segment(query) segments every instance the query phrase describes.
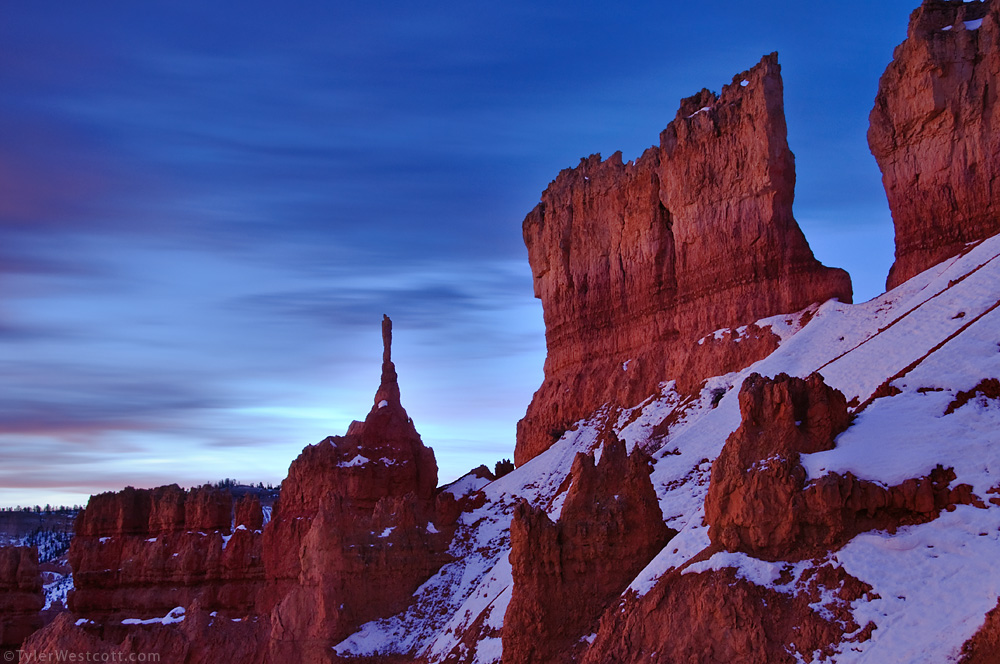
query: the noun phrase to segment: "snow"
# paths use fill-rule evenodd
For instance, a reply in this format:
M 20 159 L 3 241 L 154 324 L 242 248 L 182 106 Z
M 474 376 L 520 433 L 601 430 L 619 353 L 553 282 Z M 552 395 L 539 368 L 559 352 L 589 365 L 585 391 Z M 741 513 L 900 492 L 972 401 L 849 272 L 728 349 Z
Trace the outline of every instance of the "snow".
M 740 83 L 741 87 L 745 87 L 749 85 L 749 81 L 745 79 L 743 79 Z
M 970 31 L 977 30 L 982 26 L 983 20 L 981 17 L 980 19 L 976 19 L 967 21 L 964 21 L 964 25 L 965 29 Z
M 43 588 L 45 599 L 43 610 L 51 609 L 56 602 L 61 602 L 64 608 L 67 606 L 67 601 L 68 593 L 74 589 L 73 578 L 72 574 L 68 574 L 64 575 L 56 573 L 51 573 L 53 578 L 44 584 Z
M 382 400 L 378 403 L 377 407 L 380 409 L 388 406 L 388 401 L 386 400 Z
M 361 455 L 358 455 L 349 461 L 345 462 L 342 462 L 338 465 L 341 467 L 353 467 L 362 466 L 369 463 L 369 459 Z
M 703 113 L 711 110 L 711 106 L 706 106 L 699 109 L 693 113 L 685 117 L 688 119 L 692 118 L 701 113 Z
M 178 623 L 183 621 L 185 617 L 185 608 L 180 606 L 174 608 L 163 617 L 146 619 L 131 618 L 123 619 L 121 622 L 122 625 L 133 625 L 140 624 L 144 625 L 155 624 L 160 624 L 165 625 Z
M 431 534 L 437 534 L 440 532 L 435 526 L 433 522 L 428 522 L 426 528 L 426 532 L 430 533 Z
M 483 506 L 461 515 L 449 553 L 453 558 L 415 592 L 413 605 L 400 614 L 366 624 L 334 648 L 339 654 L 411 653 L 439 663 L 452 651 L 463 652 L 465 660 L 491 664 L 501 659 L 499 632 L 511 595 L 509 525 L 514 508 L 523 498 L 558 520 L 568 489 L 567 476 L 576 452 L 600 454 L 597 438 L 609 419 L 628 450 L 644 449 L 654 461 L 651 478 L 665 522 L 678 533 L 629 584 L 622 601 L 649 592 L 666 573 L 682 568 L 685 575 L 728 568 L 747 581 L 787 594 L 803 593 L 803 573 L 817 566 L 834 565 L 872 586 L 873 592 L 849 607 L 858 625 L 876 624 L 871 640 L 846 644 L 831 659 L 841 664 L 890 661 L 939 662 L 954 658 L 1000 597 L 1000 576 L 993 571 L 1000 554 L 1000 507 L 989 504 L 987 491 L 1000 483 L 1000 401 L 978 397 L 945 416 L 957 393 L 970 390 L 986 377 L 1000 377 L 1000 237 L 967 247 L 965 254 L 941 263 L 886 294 L 858 306 L 832 301 L 792 314 L 771 317 L 756 323 L 779 337 L 779 348 L 765 359 L 741 371 L 708 379 L 698 394 L 682 396 L 671 381 L 637 405 L 619 410 L 602 409 L 571 427 L 551 448 L 495 482 L 469 474 L 443 489 L 458 498 L 480 491 L 486 496 Z M 899 529 L 896 533 L 864 532 L 825 558 L 794 563 L 762 561 L 740 553 L 719 552 L 700 562 L 690 563 L 710 545 L 703 507 L 713 463 L 729 436 L 740 424 L 738 389 L 749 374 L 806 376 L 817 371 L 853 404 L 855 419 L 832 450 L 801 456 L 809 481 L 831 472 L 846 473 L 888 486 L 928 474 L 937 464 L 955 470 L 953 485 L 969 484 L 986 507 L 959 506 L 928 523 Z M 820 588 L 820 599 L 810 606 L 821 615 L 832 615 L 828 607 L 842 602 L 834 588 Z M 711 331 L 700 341 L 740 339 L 749 327 Z M 870 398 L 887 381 L 900 392 L 893 397 Z M 767 463 L 766 459 L 747 470 L 752 473 Z

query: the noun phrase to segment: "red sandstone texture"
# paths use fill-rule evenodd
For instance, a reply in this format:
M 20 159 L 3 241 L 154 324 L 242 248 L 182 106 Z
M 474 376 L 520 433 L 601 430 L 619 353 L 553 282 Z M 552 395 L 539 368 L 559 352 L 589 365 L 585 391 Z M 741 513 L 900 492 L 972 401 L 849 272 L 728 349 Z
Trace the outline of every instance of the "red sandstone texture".
M 746 379 L 739 394 L 742 424 L 729 438 L 713 465 L 705 511 L 712 542 L 730 551 L 742 551 L 759 558 L 793 560 L 811 557 L 839 547 L 859 532 L 933 520 L 944 508 L 959 503 L 977 502 L 968 484 L 948 488 L 955 476 L 953 470 L 937 467 L 926 477 L 914 478 L 889 488 L 848 475 L 830 473 L 808 484 L 798 455 L 833 449 L 835 437 L 851 424 L 844 395 L 826 385 L 817 373 L 802 379 L 781 374 L 771 380 L 754 373 Z
M 553 523 L 544 511 L 522 502 L 516 509 L 511 526 L 511 562 L 514 585 L 512 597 L 504 619 L 503 640 L 503 662 L 511 664 L 546 664 L 569 659 L 573 650 L 580 646 L 580 638 L 593 631 L 600 616 L 675 533 L 665 526 L 649 476 L 649 459 L 640 449 L 627 456 L 624 446 L 609 428 L 604 434 L 603 453 L 595 466 L 593 454 L 577 453 L 568 479 L 570 483 L 558 522 Z
M 786 141 L 782 82 L 776 54 L 770 54 L 751 70 L 738 74 L 718 95 L 706 90 L 683 101 L 676 117 L 661 134 L 659 147 L 649 148 L 636 162 L 622 163 L 620 152 L 603 162 L 597 154 L 560 173 L 522 224 L 537 295 L 542 301 L 546 331 L 545 379 L 519 425 L 515 464 L 521 465 L 549 447 L 568 426 L 608 402 L 629 406 L 655 392 L 661 381 L 677 378 L 681 390 L 690 390 L 706 377 L 740 369 L 770 353 L 776 347 L 768 332 L 761 343 L 747 338 L 736 352 L 723 353 L 695 342 L 719 328 L 735 328 L 774 314 L 796 311 L 831 298 L 851 300 L 850 278 L 844 271 L 826 268 L 816 261 L 792 214 L 795 163 Z
M 196 604 L 188 610 L 184 620 L 172 625 L 157 624 L 122 626 L 75 624 L 76 617 L 68 613 L 60 614 L 52 624 L 37 632 L 25 642 L 23 649 L 35 661 L 68 661 L 69 652 L 96 662 L 156 661 L 162 664 L 217 664 L 221 662 L 259 663 L 264 649 L 260 624 L 256 619 L 233 619 L 210 614 Z
M 858 626 L 850 612 L 850 603 L 865 596 L 872 589 L 837 567 L 827 564 L 808 571 L 801 580 L 796 594 L 788 594 L 752 584 L 736 576 L 733 569 L 725 569 L 696 574 L 676 570 L 667 575 L 645 596 L 605 613 L 595 640 L 580 660 L 585 664 L 622 664 L 692 662 L 739 662 L 743 664 L 773 664 L 815 660 L 814 652 L 827 657 L 841 642 L 868 640 L 872 626 Z M 822 613 L 809 605 L 820 603 L 824 589 L 833 590 L 834 598 L 823 606 Z
M 1000 3 L 990 0 L 966 3 L 959 0 L 927 0 L 911 15 L 907 38 L 895 51 L 893 60 L 881 78 L 868 136 L 871 150 L 879 164 L 895 227 L 896 259 L 887 279 L 889 289 L 960 251 L 969 242 L 983 239 L 1000 232 L 1000 129 L 1000 116 L 995 112 L 997 90 L 1000 85 Z
M 233 504 L 229 492 L 205 486 L 188 492 L 174 485 L 148 490 L 126 489 L 120 492 L 94 495 L 79 516 L 69 555 L 76 589 L 69 595 L 69 608 L 78 616 L 101 621 L 161 617 L 177 606 L 189 607 L 197 600 L 207 611 L 219 610 L 242 616 L 252 610 L 264 580 L 260 526 L 262 518 L 259 502 L 240 502 L 239 522 L 233 530 Z M 258 526 L 250 530 L 247 524 Z
M 8 546 L 0 548 L 0 651 L 19 647 L 26 637 L 42 626 L 41 610 L 44 604 L 42 589 L 42 580 L 39 572 L 37 550 L 33 547 L 20 547 Z
M 997 605 L 986 614 L 985 622 L 973 637 L 963 645 L 960 664 L 994 664 L 998 659 L 998 653 L 1000 653 L 1000 600 Z
M 453 500 L 436 499 L 437 468 L 432 449 L 425 447 L 401 404 L 395 368 L 390 357 L 391 324 L 386 318 L 382 326 L 385 343 L 381 383 L 365 422 L 353 422 L 345 436 L 332 437 L 306 449 L 291 465 L 264 539 L 264 556 L 269 582 L 258 609 L 271 615 L 270 661 L 330 661 L 330 648 L 369 620 L 393 614 L 407 606 L 414 591 L 448 559 L 446 553 L 457 512 Z
M 385 348 L 381 383 L 366 421 L 352 423 L 347 434 L 307 447 L 291 465 L 270 521 L 264 529 L 260 502 L 247 495 L 234 506 L 229 493 L 207 488 L 186 492 L 174 486 L 150 490 L 132 489 L 94 496 L 79 518 L 70 556 L 78 589 L 69 597 L 73 615 L 58 619 L 28 644 L 38 654 L 66 648 L 106 654 L 158 652 L 162 662 L 242 661 L 267 663 L 339 661 L 330 648 L 368 620 L 393 614 L 407 606 L 414 590 L 444 563 L 456 519 L 464 508 L 448 494 L 437 495 L 437 463 L 402 407 L 395 369 L 390 357 L 391 321 L 383 320 Z M 174 624 L 122 624 L 122 619 L 163 617 L 176 607 L 185 607 L 185 619 Z

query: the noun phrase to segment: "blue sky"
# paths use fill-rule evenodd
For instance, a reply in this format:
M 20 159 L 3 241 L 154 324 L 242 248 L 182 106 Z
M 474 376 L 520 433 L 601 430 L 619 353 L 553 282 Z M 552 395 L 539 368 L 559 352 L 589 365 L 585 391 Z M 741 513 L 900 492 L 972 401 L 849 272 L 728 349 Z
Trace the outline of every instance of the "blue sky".
M 381 314 L 391 315 L 404 405 L 437 455 L 442 482 L 512 454 L 515 425 L 541 381 L 544 344 L 540 305 L 533 297 L 520 223 L 558 171 L 595 152 L 633 158 L 655 142 L 684 96 L 722 85 L 775 49 L 783 66 L 789 141 L 797 163 L 796 216 L 819 259 L 852 272 L 858 302 L 880 293 L 892 258 L 892 227 L 876 167 L 864 138 L 877 84 L 917 2 L 628 3 L 562 2 L 341 3 L 109 2 L 72 4 L 41 1 L 10 5 L 0 17 L 0 296 L 0 446 L 0 505 L 85 502 L 87 494 L 128 485 L 196 484 L 225 477 L 278 483 L 303 446 L 344 430 L 368 411 L 379 377 Z

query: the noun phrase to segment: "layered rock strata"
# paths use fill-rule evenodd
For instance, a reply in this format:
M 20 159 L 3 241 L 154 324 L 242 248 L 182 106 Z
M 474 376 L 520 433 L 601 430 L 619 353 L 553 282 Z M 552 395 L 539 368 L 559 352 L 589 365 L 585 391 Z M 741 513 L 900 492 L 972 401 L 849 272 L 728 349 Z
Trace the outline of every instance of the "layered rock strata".
M 997 111 L 997 91 L 1000 87 L 1000 1 L 964 2 L 960 0 L 927 0 L 911 15 L 907 38 L 894 52 L 894 59 L 881 78 L 868 134 L 870 148 L 880 167 L 895 227 L 895 260 L 887 280 L 887 288 L 893 288 L 916 274 L 961 251 L 966 243 L 984 239 L 1000 232 L 1000 115 Z
M 515 461 L 519 466 L 549 447 L 569 425 L 609 401 L 628 406 L 655 392 L 661 380 L 678 379 L 681 390 L 689 390 L 706 377 L 739 369 L 769 354 L 777 345 L 769 332 L 746 335 L 737 351 L 721 352 L 717 345 L 699 345 L 696 340 L 718 329 L 738 327 L 774 314 L 792 312 L 831 298 L 851 301 L 850 279 L 844 271 L 824 267 L 816 260 L 792 215 L 795 161 L 787 146 L 780 71 L 776 54 L 770 54 L 751 70 L 739 74 L 717 95 L 707 90 L 682 101 L 678 114 L 661 134 L 659 147 L 651 147 L 637 161 L 623 164 L 619 152 L 603 162 L 597 154 L 560 173 L 522 224 L 537 296 L 542 301 L 546 331 L 545 379 L 519 425 Z
M 546 664 L 569 659 L 574 649 L 580 647 L 580 638 L 594 630 L 598 617 L 675 533 L 664 524 L 650 477 L 650 459 L 638 448 L 630 456 L 609 427 L 604 436 L 600 461 L 595 465 L 593 454 L 577 453 L 568 479 L 569 485 L 559 518 L 554 524 L 545 512 L 522 501 L 516 509 L 511 526 L 512 597 L 504 619 L 503 640 L 503 662 L 513 664 Z
M 244 615 L 252 611 L 264 580 L 260 503 L 244 497 L 235 511 L 230 492 L 206 486 L 188 491 L 172 485 L 146 490 L 130 488 L 93 496 L 77 519 L 76 534 L 70 547 L 69 560 L 73 570 L 75 590 L 69 595 L 69 608 L 78 616 L 101 622 L 162 617 L 175 607 L 199 603 L 205 610 Z
M 414 591 L 448 559 L 446 553 L 457 512 L 452 501 L 437 496 L 437 466 L 432 449 L 425 447 L 401 403 L 395 367 L 391 360 L 391 321 L 383 320 L 384 351 L 381 383 L 366 421 L 352 423 L 345 436 L 334 436 L 305 449 L 290 467 L 264 538 L 264 558 L 269 581 L 259 609 L 271 615 L 270 661 L 329 661 L 331 647 L 367 621 L 392 614 L 406 607 Z
M 888 487 L 847 474 L 829 473 L 810 482 L 799 455 L 833 449 L 835 438 L 849 426 L 851 420 L 844 395 L 824 383 L 820 375 L 814 373 L 805 380 L 781 374 L 770 380 L 754 373 L 744 381 L 739 395 L 742 420 L 740 427 L 730 436 L 713 466 L 705 507 L 705 517 L 713 543 L 730 551 L 740 551 L 764 559 L 801 560 L 837 548 L 860 532 L 877 528 L 887 529 L 932 520 L 947 506 L 977 502 L 969 485 L 949 486 L 956 476 L 952 470 L 938 467 L 924 477 L 910 479 L 897 486 Z
M 0 652 L 19 648 L 27 637 L 42 626 L 41 610 L 44 604 L 41 576 L 39 572 L 37 551 L 34 547 L 0 546 Z

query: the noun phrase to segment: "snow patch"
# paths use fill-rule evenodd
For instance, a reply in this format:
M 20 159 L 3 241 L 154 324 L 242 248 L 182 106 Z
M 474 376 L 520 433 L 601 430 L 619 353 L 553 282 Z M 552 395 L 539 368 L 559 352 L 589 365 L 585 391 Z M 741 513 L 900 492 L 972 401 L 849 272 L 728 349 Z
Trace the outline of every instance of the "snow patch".
M 140 624 L 144 625 L 153 624 L 161 624 L 165 625 L 178 623 L 183 621 L 185 617 L 185 608 L 180 606 L 173 609 L 165 616 L 158 618 L 143 619 L 133 618 L 128 618 L 121 621 L 121 625 L 135 625 Z

